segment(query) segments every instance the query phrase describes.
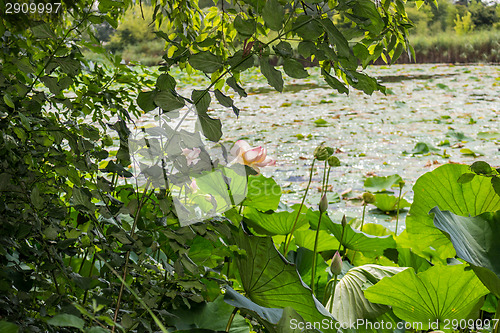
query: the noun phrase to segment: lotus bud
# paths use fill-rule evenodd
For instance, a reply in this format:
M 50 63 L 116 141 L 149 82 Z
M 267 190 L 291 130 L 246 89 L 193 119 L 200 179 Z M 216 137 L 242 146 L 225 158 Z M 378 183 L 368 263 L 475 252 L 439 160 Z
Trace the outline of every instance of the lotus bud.
M 342 270 L 342 259 L 338 251 L 337 250 L 335 254 L 333 257 L 330 268 L 331 273 L 336 276 L 340 274 Z
M 345 228 L 347 226 L 347 222 L 346 217 L 344 214 L 341 222 L 342 227 Z
M 339 159 L 335 156 L 330 156 L 328 159 L 328 165 L 331 167 L 337 167 L 341 165 L 339 164 L 341 164 Z
M 324 146 L 324 143 L 321 143 L 314 151 L 314 158 L 321 161 L 327 160 L 330 155 L 331 155 L 327 147 Z
M 371 204 L 375 202 L 376 200 L 375 196 L 371 193 L 367 192 L 364 192 L 362 196 L 364 202 L 368 204 Z
M 401 182 L 400 180 L 398 184 L 400 188 L 403 188 L 405 184 L 405 181 L 401 180 Z
M 320 200 L 319 205 L 319 209 L 320 213 L 324 213 L 328 208 L 328 202 L 327 198 L 326 193 L 325 193 Z

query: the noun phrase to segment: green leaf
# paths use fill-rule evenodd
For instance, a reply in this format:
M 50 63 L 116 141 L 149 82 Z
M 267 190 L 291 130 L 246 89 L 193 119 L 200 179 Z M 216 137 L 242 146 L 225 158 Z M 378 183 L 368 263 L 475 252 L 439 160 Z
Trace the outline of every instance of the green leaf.
M 280 186 L 271 178 L 266 178 L 261 174 L 257 176 L 252 175 L 248 177 L 248 190 L 246 198 L 243 205 L 257 209 L 262 211 L 275 210 L 278 208 L 279 203 L 282 192 Z
M 147 112 L 154 110 L 156 107 L 154 101 L 156 93 L 157 92 L 151 91 L 147 92 L 141 92 L 138 94 L 137 101 L 138 106 L 144 111 Z
M 273 46 L 274 51 L 279 55 L 286 58 L 293 56 L 293 50 L 291 44 L 285 41 L 282 41 L 275 46 Z
M 492 172 L 492 168 L 491 167 L 487 162 L 481 161 L 475 161 L 470 167 L 471 171 L 477 174 L 489 174 Z
M 288 259 L 296 265 L 298 273 L 303 281 L 311 285 L 312 274 L 313 258 L 314 250 L 307 249 L 303 248 L 299 248 L 295 251 L 288 252 Z M 317 252 L 316 257 L 315 289 L 315 295 L 324 295 L 325 289 L 329 279 L 329 274 L 330 272 L 329 267 L 321 255 Z
M 317 333 L 322 332 L 312 327 L 305 327 L 301 328 L 300 325 L 291 325 L 291 323 L 305 323 L 304 319 L 291 307 L 285 307 L 283 310 L 283 315 L 276 327 L 276 333 Z M 275 333 L 272 330 L 271 333 Z M 330 324 L 330 322 L 327 323 Z
M 193 303 L 190 309 L 180 306 L 178 310 L 172 311 L 172 315 L 168 316 L 167 322 L 169 326 L 173 326 L 178 330 L 185 330 L 185 332 L 197 332 L 196 328 L 197 329 L 201 329 L 198 332 L 207 332 L 208 330 L 212 330 L 218 332 L 224 331 L 234 307 L 224 301 L 223 297 L 219 296 L 214 302 L 203 302 L 199 304 Z M 231 325 L 230 333 L 249 333 L 249 325 L 241 315 L 236 314 Z
M 222 136 L 223 135 L 222 130 L 222 124 L 220 120 L 220 119 L 211 118 L 211 117 L 206 114 L 204 115 L 199 115 L 199 118 L 203 133 L 207 139 L 214 142 L 218 142 Z
M 231 107 L 236 116 L 239 116 L 239 109 L 235 106 L 233 101 L 230 97 L 223 94 L 220 90 L 216 89 L 214 92 L 215 96 L 220 104 L 223 106 L 227 107 Z
M 283 314 L 283 309 L 275 308 L 269 308 L 263 307 L 253 302 L 249 299 L 240 294 L 230 287 L 226 286 L 226 292 L 224 295 L 224 301 L 230 305 L 241 309 L 249 310 L 255 315 L 269 323 L 273 324 L 277 324 L 281 318 Z
M 201 177 L 196 177 L 196 182 L 199 189 L 205 193 L 213 196 L 217 203 L 216 211 L 223 212 L 229 210 L 234 205 L 241 203 L 245 198 L 247 188 L 246 175 L 241 165 L 235 165 L 234 169 L 226 167 L 203 173 Z M 239 170 L 242 174 L 238 173 Z
M 403 179 L 398 175 L 396 174 L 385 177 L 382 176 L 378 177 L 379 176 L 371 177 L 367 178 L 364 182 L 364 186 L 367 191 L 374 192 L 380 192 L 388 190 L 390 190 L 392 186 L 397 185 Z
M 380 210 L 384 212 L 389 212 L 396 211 L 398 206 L 398 197 L 392 195 L 386 194 L 376 194 L 375 197 L 376 201 L 373 204 Z M 411 206 L 410 203 L 403 198 L 401 198 L 401 200 L 399 204 L 399 208 L 401 209 L 406 208 Z
M 431 145 L 423 142 L 418 142 L 412 150 L 408 152 L 406 151 L 403 152 L 403 154 L 410 154 L 414 155 L 423 154 L 427 154 L 433 151 L 438 151 L 440 150 L 435 148 Z
M 269 59 L 268 57 L 264 57 L 260 59 L 260 68 L 261 72 L 266 78 L 269 85 L 270 85 L 278 91 L 281 92 L 283 91 L 283 87 L 284 83 L 282 77 L 282 73 L 278 70 L 277 70 L 269 63 Z
M 379 35 L 381 33 L 385 26 L 384 22 L 377 9 L 374 2 L 370 0 L 357 0 L 352 7 L 352 12 L 357 16 L 363 17 L 369 19 L 364 22 L 367 22 L 366 28 L 375 35 Z
M 219 141 L 222 136 L 222 124 L 220 119 L 211 118 L 207 112 L 211 99 L 210 95 L 208 91 L 193 90 L 191 98 L 195 104 L 195 108 L 196 108 L 202 129 L 204 135 L 210 140 L 214 142 Z
M 194 68 L 198 70 L 202 71 L 206 73 L 212 73 L 218 70 L 223 67 L 222 61 L 219 57 L 207 51 L 204 51 L 194 54 L 189 57 L 189 64 Z
M 65 57 L 62 57 L 54 58 L 54 63 L 58 65 L 62 71 L 72 77 L 76 76 L 80 69 L 80 61 L 77 60 L 69 56 Z
M 250 36 L 254 34 L 255 32 L 256 23 L 254 19 L 247 20 L 243 20 L 239 14 L 235 19 L 234 22 L 234 27 L 238 32 L 239 33 L 244 36 Z
M 382 255 L 384 250 L 390 248 L 395 248 L 396 244 L 392 235 L 378 236 L 370 235 L 353 228 L 351 225 L 347 224 L 344 233 L 342 243 L 346 248 L 357 251 L 361 251 L 365 255 L 371 257 Z M 342 234 L 342 227 L 341 223 L 333 223 L 327 215 L 323 215 L 321 229 L 329 230 L 339 241 Z M 316 228 L 319 217 L 319 211 L 308 210 L 307 215 L 310 223 L 313 228 Z
M 226 80 L 226 84 L 230 86 L 234 91 L 238 93 L 240 97 L 247 97 L 247 93 L 245 91 L 241 86 L 239 86 L 236 80 L 233 76 L 231 76 Z
M 10 95 L 6 93 L 6 94 L 3 95 L 3 99 L 7 106 L 8 106 L 13 109 L 15 109 L 15 105 Z
M 85 333 L 109 333 L 109 330 L 107 330 L 103 328 L 98 326 L 94 326 L 94 327 L 89 328 L 85 330 Z
M 459 177 L 457 181 L 458 183 L 463 184 L 470 182 L 476 175 L 477 174 L 471 173 L 465 173 Z
M 301 56 L 302 55 L 304 58 L 308 58 L 312 55 L 315 54 L 317 50 L 316 46 L 313 42 L 307 41 L 303 41 L 299 43 L 297 50 Z
M 321 69 L 321 73 L 328 85 L 334 89 L 335 89 L 341 93 L 345 93 L 347 96 L 349 93 L 349 91 L 347 87 L 336 78 L 331 75 L 328 73 L 323 69 Z
M 314 250 L 316 230 L 305 229 L 307 230 L 296 230 L 293 235 L 297 246 L 305 248 L 310 250 Z M 317 246 L 317 252 L 330 251 L 334 249 L 338 249 L 339 243 L 337 239 L 333 236 L 324 230 L 319 231 Z
M 19 327 L 15 324 L 10 322 L 4 321 L 0 321 L 0 332 L 7 333 L 18 333 L 19 329 Z
M 444 320 L 463 319 L 469 319 L 471 313 L 477 306 L 481 298 L 489 292 L 471 270 L 465 270 L 466 265 L 456 265 L 452 266 L 434 266 L 423 272 L 416 274 L 411 267 L 396 275 L 382 280 L 365 291 L 365 297 L 371 302 L 391 306 L 395 314 L 400 318 L 408 322 L 418 322 L 423 323 L 423 330 L 429 329 L 429 323 L 438 320 L 442 326 Z
M 237 258 L 236 261 L 240 274 L 242 284 L 247 296 L 254 302 L 262 306 L 272 308 L 283 308 L 289 306 L 293 308 L 305 321 L 314 322 L 320 322 L 324 319 L 328 320 L 332 319 L 328 312 L 312 294 L 311 290 L 305 286 L 297 272 L 295 266 L 286 261 L 279 252 L 275 248 L 271 237 L 262 238 L 245 234 L 241 229 L 235 236 L 238 247 L 246 251 L 246 255 L 242 257 Z M 322 332 L 336 332 L 336 330 L 325 330 Z
M 397 264 L 401 267 L 412 267 L 417 273 L 426 270 L 432 266 L 428 261 L 414 253 L 411 249 L 407 248 L 398 248 L 397 251 L 398 251 Z
M 80 318 L 70 314 L 59 314 L 49 319 L 48 318 L 47 323 L 53 326 L 60 327 L 72 327 L 77 328 L 83 331 L 84 324 L 85 324 L 84 320 Z
M 344 57 L 348 58 L 351 54 L 349 46 L 347 41 L 344 36 L 335 26 L 330 19 L 326 18 L 320 21 L 327 32 L 330 43 L 336 46 L 336 48 L 338 55 Z
M 499 197 L 500 195 L 500 177 L 496 176 L 498 177 L 492 177 L 491 180 L 491 184 L 494 190 Z
M 56 39 L 56 35 L 55 34 L 48 23 L 43 23 L 38 25 L 31 27 L 31 30 L 35 38 L 46 39 L 44 38 L 49 38 Z
M 270 214 L 262 213 L 255 209 L 248 207 L 245 211 L 245 217 L 249 219 L 248 225 L 255 229 L 259 234 L 274 235 L 288 235 L 292 230 L 295 220 L 297 216 L 297 212 L 290 212 L 286 211 L 280 212 L 275 212 Z M 297 222 L 296 229 L 303 225 L 307 224 L 304 214 L 301 214 Z
M 477 134 L 477 138 L 480 139 L 484 140 L 488 140 L 500 138 L 500 132 L 488 131 L 490 132 L 480 132 Z
M 49 88 L 50 92 L 56 95 L 57 95 L 61 92 L 61 88 L 58 84 L 58 80 L 56 77 L 52 77 L 47 75 L 40 78 L 40 79 L 45 85 L 45 86 Z
M 424 249 L 431 246 L 435 249 L 443 247 L 438 254 L 443 258 L 454 257 L 455 253 L 448 238 L 438 229 L 434 225 L 432 217 L 428 215 L 429 211 L 437 206 L 442 210 L 447 210 L 461 216 L 475 216 L 485 212 L 500 210 L 500 198 L 495 192 L 488 178 L 484 177 L 476 177 L 469 183 L 461 184 L 457 182 L 458 178 L 469 170 L 466 165 L 452 164 L 445 164 L 425 174 L 418 179 L 413 188 L 414 194 L 414 200 L 406 220 L 407 229 L 410 239 Z
M 323 30 L 317 20 L 310 16 L 306 15 L 300 15 L 295 21 L 293 25 L 293 30 L 301 37 L 305 40 L 313 41 L 323 34 Z
M 158 91 L 154 96 L 153 100 L 156 105 L 166 112 L 173 111 L 181 108 L 185 105 L 185 101 L 179 96 L 170 91 Z M 150 107 L 149 103 L 146 107 Z
M 171 75 L 164 73 L 159 76 L 156 82 L 156 87 L 161 90 L 175 90 L 176 85 L 176 81 L 175 80 Z
M 284 14 L 284 9 L 282 5 L 276 0 L 267 0 L 264 7 L 262 11 L 262 16 L 267 26 L 271 29 L 276 31 L 280 30 L 283 24 Z
M 350 71 L 347 76 L 348 82 L 354 87 L 359 90 L 361 90 L 367 94 L 370 95 L 375 91 L 379 89 L 380 87 L 375 79 L 365 74 L 356 72 L 354 71 Z
M 95 205 L 91 202 L 92 196 L 89 190 L 85 188 L 80 188 L 75 186 L 74 188 L 73 186 L 73 196 L 72 196 L 75 207 L 76 206 L 84 207 L 85 208 L 92 212 L 94 212 L 96 209 Z
M 499 256 L 500 250 L 500 242 L 497 241 L 500 237 L 500 211 L 493 213 L 487 212 L 474 217 L 469 217 L 459 216 L 447 211 L 442 211 L 436 207 L 431 210 L 434 215 L 434 223 L 437 228 L 445 233 L 451 240 L 458 256 L 472 265 L 485 268 L 494 273 L 499 280 L 500 278 L 500 260 Z M 496 284 L 495 290 L 499 298 L 500 284 Z M 482 281 L 482 276 L 487 274 L 477 274 Z M 488 287 L 488 283 L 482 282 Z
M 294 78 L 300 79 L 305 78 L 309 76 L 308 72 L 305 70 L 303 65 L 298 61 L 294 59 L 285 59 L 283 66 L 283 68 L 286 74 L 291 77 Z
M 333 302 L 332 315 L 345 327 L 352 327 L 358 319 L 375 318 L 390 310 L 388 306 L 373 303 L 365 299 L 364 290 L 374 285 L 385 277 L 390 277 L 408 268 L 405 267 L 390 267 L 374 265 L 370 264 L 352 268 L 340 280 L 336 287 Z M 328 310 L 333 299 L 329 298 L 326 307 Z
M 240 72 L 245 71 L 245 70 L 254 66 L 254 56 L 250 54 L 248 55 L 244 55 L 243 51 L 239 49 L 233 56 L 228 59 L 228 62 L 231 67 L 231 71 L 236 72 Z

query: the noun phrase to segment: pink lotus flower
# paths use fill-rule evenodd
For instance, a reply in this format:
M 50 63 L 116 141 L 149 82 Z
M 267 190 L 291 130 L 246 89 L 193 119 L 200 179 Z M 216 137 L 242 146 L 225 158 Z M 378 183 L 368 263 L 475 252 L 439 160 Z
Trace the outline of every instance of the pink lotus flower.
M 189 186 L 189 188 L 190 188 L 192 192 L 197 192 L 199 189 L 198 185 L 197 187 L 196 179 L 193 179 Z
M 188 166 L 192 164 L 196 164 L 200 159 L 198 157 L 201 151 L 201 149 L 199 148 L 187 149 L 189 148 L 183 148 L 182 151 L 182 155 L 184 155 L 186 157 Z
M 253 148 L 244 140 L 238 140 L 234 145 L 231 150 L 231 154 L 237 158 L 238 163 L 250 166 L 258 172 L 260 167 L 270 166 L 274 166 L 277 161 L 267 156 L 267 150 L 261 146 Z

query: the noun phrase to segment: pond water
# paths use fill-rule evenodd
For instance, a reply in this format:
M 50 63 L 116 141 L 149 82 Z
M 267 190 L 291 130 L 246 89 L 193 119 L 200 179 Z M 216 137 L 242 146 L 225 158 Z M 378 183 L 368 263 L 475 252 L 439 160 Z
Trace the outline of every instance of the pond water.
M 472 163 L 477 160 L 484 160 L 495 166 L 500 166 L 500 66 L 486 65 L 455 66 L 450 65 L 395 65 L 390 67 L 378 66 L 368 68 L 367 73 L 378 78 L 387 89 L 387 94 L 374 93 L 371 97 L 351 88 L 349 96 L 339 94 L 324 83 L 317 69 L 308 68 L 311 77 L 301 80 L 285 79 L 285 91 L 281 94 L 269 88 L 265 78 L 256 71 L 241 76 L 249 96 L 241 99 L 233 91 L 229 91 L 241 113 L 237 118 L 230 108 L 225 108 L 212 101 L 210 114 L 221 119 L 223 126 L 223 141 L 245 139 L 253 146 L 266 146 L 269 155 L 277 159 L 276 167 L 267 167 L 262 170 L 264 175 L 273 177 L 283 189 L 282 201 L 291 204 L 300 202 L 306 187 L 314 149 L 323 141 L 329 146 L 335 148 L 342 165 L 331 170 L 330 178 L 331 190 L 328 194 L 330 202 L 330 214 L 337 220 L 344 214 L 353 217 L 361 217 L 362 208 L 359 196 L 364 192 L 363 183 L 367 176 L 385 176 L 397 173 L 405 180 L 404 197 L 411 202 L 413 195 L 411 189 L 418 177 L 444 163 Z M 306 204 L 317 205 L 319 198 L 319 188 L 323 172 L 323 165 L 317 163 Z M 380 223 L 394 231 L 395 215 L 386 215 L 371 206 L 366 222 Z M 207 86 L 205 79 L 193 77 L 180 80 L 180 93 L 189 96 L 192 88 L 202 89 Z M 420 141 L 436 149 L 426 154 L 408 155 Z M 194 117 L 191 113 L 182 125 L 183 129 L 193 126 Z M 321 126 L 314 122 L 321 118 L 327 123 Z M 399 218 L 404 220 L 405 210 Z

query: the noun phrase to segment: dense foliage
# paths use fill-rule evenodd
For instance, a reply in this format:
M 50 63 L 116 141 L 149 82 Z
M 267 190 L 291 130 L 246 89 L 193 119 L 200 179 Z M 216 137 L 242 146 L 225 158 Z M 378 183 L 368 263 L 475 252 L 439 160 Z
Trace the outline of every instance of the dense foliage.
M 349 92 L 348 85 L 370 94 L 385 89 L 361 69 L 376 58 L 396 59 L 403 51 L 411 53 L 406 31 L 411 25 L 401 1 L 318 1 L 296 2 L 248 0 L 234 2 L 234 8 L 199 8 L 196 1 L 153 2 L 155 21 L 165 27 L 155 33 L 166 41 L 165 65 L 153 74 L 156 81 L 122 64 L 120 58 L 108 54 L 94 35 L 94 25 L 106 22 L 117 28 L 118 19 L 132 3 L 108 0 L 64 2 L 58 14 L 4 14 L 0 21 L 2 52 L 0 56 L 0 194 L 0 327 L 2 332 L 90 332 L 127 331 L 138 332 L 199 329 L 248 333 L 250 329 L 277 332 L 295 331 L 291 323 L 331 321 L 349 328 L 352 319 L 388 320 L 392 323 L 434 320 L 475 319 L 487 290 L 499 297 L 497 248 L 483 248 L 472 241 L 477 237 L 497 237 L 498 173 L 487 164 L 470 168 L 449 164 L 421 177 L 414 190 L 425 189 L 425 198 L 415 197 L 407 223 L 409 232 L 397 236 L 377 226 L 331 221 L 323 201 L 318 211 L 299 204 L 290 208 L 280 203 L 281 189 L 276 182 L 257 173 L 259 167 L 272 163 L 261 148 L 255 157 L 245 149 L 230 151 L 231 146 L 205 143 L 200 134 L 172 128 L 169 121 L 179 116 L 178 109 L 190 104 L 180 121 L 194 110 L 204 136 L 215 143 L 222 138 L 222 123 L 207 112 L 212 98 L 238 115 L 239 110 L 224 88 L 246 95 L 238 74 L 256 64 L 275 90 L 283 90 L 282 72 L 269 61 L 271 56 L 281 59 L 285 74 L 298 79 L 309 75 L 294 55 L 318 59 L 326 83 L 343 94 Z M 169 72 L 173 66 L 205 72 L 212 82 L 187 96 L 178 95 L 175 79 Z M 324 163 L 323 189 L 329 181 L 326 171 L 340 164 L 329 147 L 319 146 L 311 163 Z M 357 24 L 342 34 L 331 20 L 334 13 L 341 13 Z M 327 264 L 337 248 L 344 258 L 343 269 L 332 276 Z M 144 112 L 158 114 L 158 127 L 141 128 L 136 121 Z M 407 298 L 423 289 L 435 291 L 435 295 L 414 302 L 418 312 L 408 308 Z M 83 47 L 107 57 L 107 64 L 94 64 L 82 56 Z M 376 201 L 398 211 L 404 200 L 374 194 Z M 395 289 L 404 284 L 409 292 L 388 294 L 381 280 Z M 457 233 L 449 223 L 455 219 L 464 225 Z M 492 226 L 482 234 L 475 226 L 481 223 Z M 446 260 L 456 254 L 467 263 Z M 231 153 L 247 166 L 231 162 Z M 469 243 L 477 255 L 463 249 Z M 451 294 L 455 295 L 450 303 L 442 302 Z M 449 284 L 451 276 L 461 283 Z M 5 13 L 6 3 L 1 1 L 0 8 Z M 337 329 L 321 327 L 326 333 Z

